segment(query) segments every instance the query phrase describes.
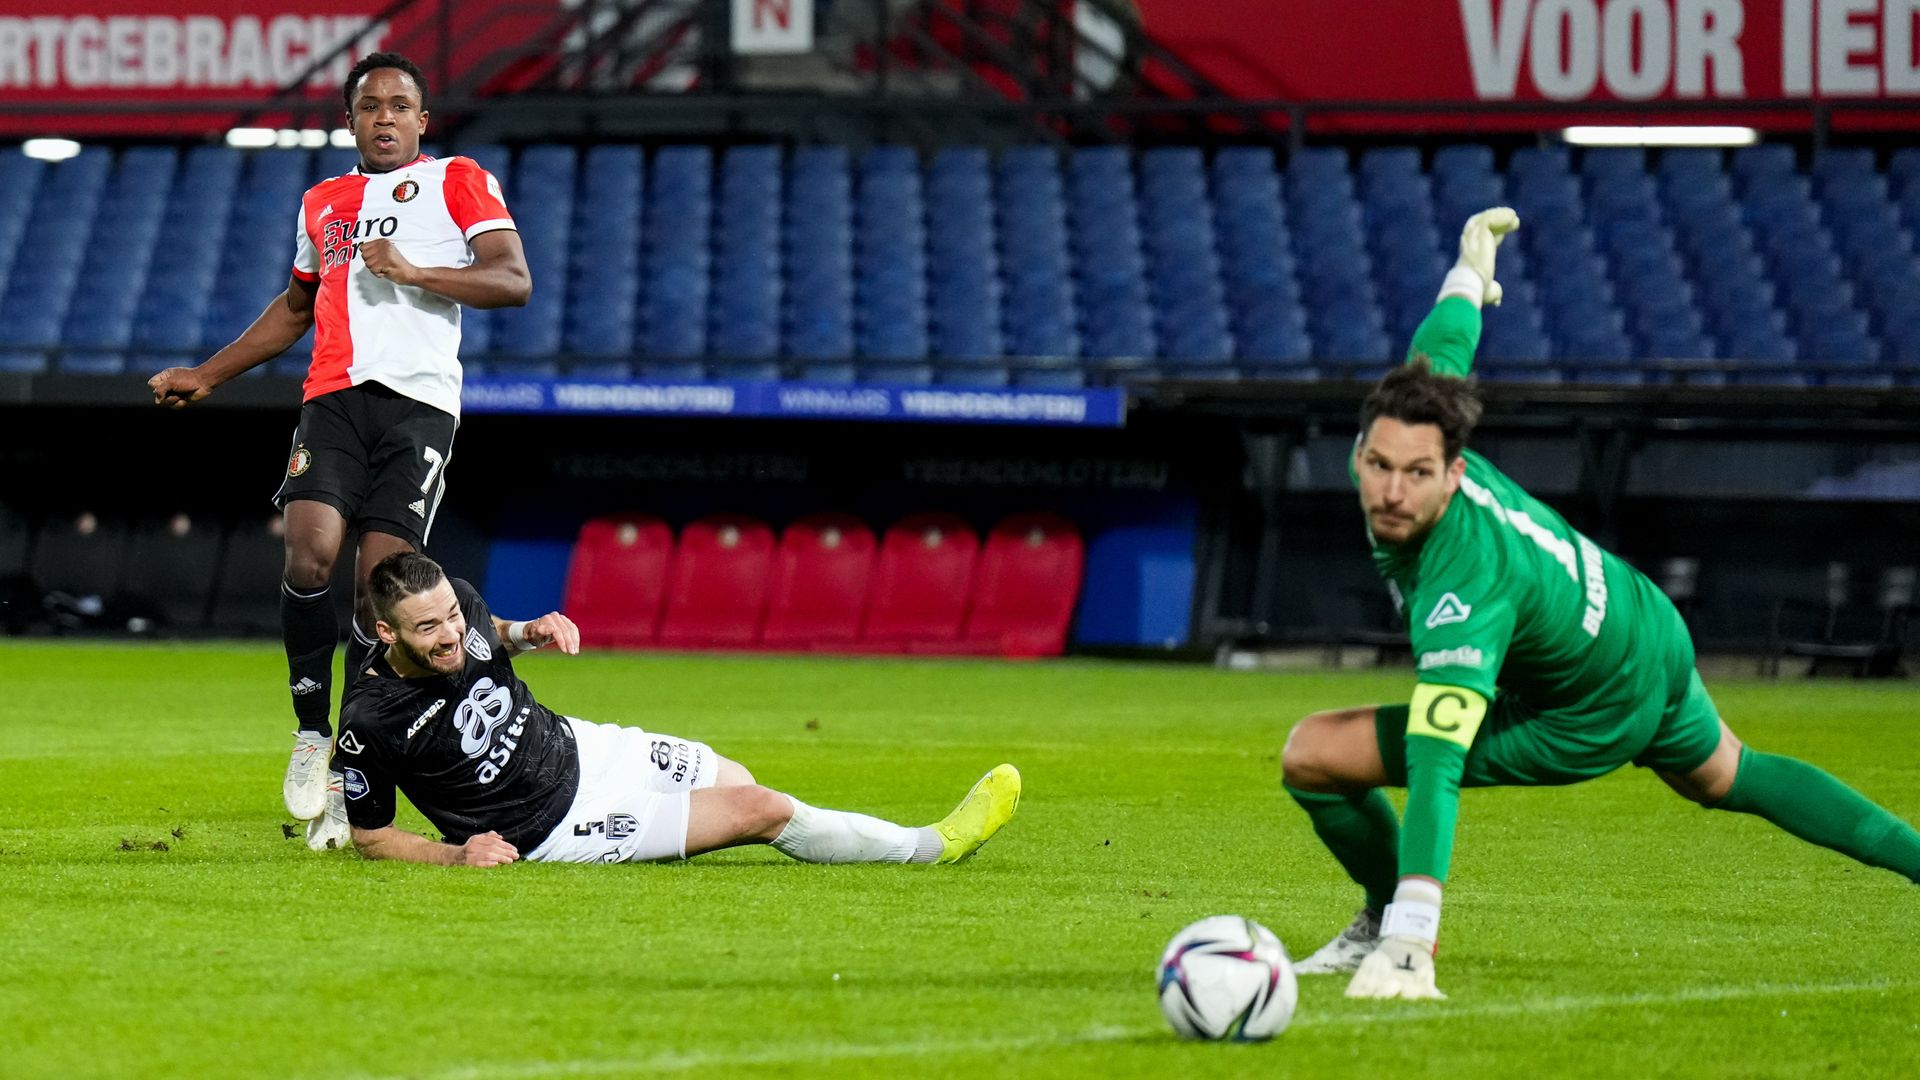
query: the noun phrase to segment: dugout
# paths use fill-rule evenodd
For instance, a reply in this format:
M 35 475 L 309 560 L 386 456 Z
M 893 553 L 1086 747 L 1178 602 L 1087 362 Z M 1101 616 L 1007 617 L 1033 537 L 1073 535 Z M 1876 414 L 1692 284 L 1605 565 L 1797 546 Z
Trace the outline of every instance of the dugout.
M 982 531 L 1009 514 L 1045 509 L 1073 520 L 1086 540 L 1086 572 L 1069 648 L 1207 654 L 1224 645 L 1330 644 L 1380 626 L 1378 592 L 1344 466 L 1365 381 L 1349 377 L 1306 384 L 1151 379 L 1126 384 L 1119 426 L 699 416 L 470 411 L 459 432 L 449 488 L 428 550 L 481 585 L 503 611 L 557 607 L 573 539 L 586 519 L 615 511 L 654 513 L 676 528 L 713 512 L 748 514 L 776 527 L 821 510 L 853 513 L 877 528 L 921 510 L 954 512 Z M 1879 571 L 1920 562 L 1920 394 L 1903 390 L 1554 386 L 1494 383 L 1477 448 L 1584 531 L 1660 580 L 1675 559 L 1693 567 L 1687 611 L 1703 650 L 1759 651 L 1779 600 L 1823 598 L 1835 563 L 1851 568 L 1851 605 L 1871 610 Z M 299 394 L 293 379 L 254 377 L 185 414 L 152 408 L 138 379 L 72 375 L 0 376 L 0 566 L 12 630 L 112 628 L 187 635 L 270 633 L 277 541 L 268 526 Z M 55 620 L 44 605 L 49 591 L 97 597 L 91 612 Z

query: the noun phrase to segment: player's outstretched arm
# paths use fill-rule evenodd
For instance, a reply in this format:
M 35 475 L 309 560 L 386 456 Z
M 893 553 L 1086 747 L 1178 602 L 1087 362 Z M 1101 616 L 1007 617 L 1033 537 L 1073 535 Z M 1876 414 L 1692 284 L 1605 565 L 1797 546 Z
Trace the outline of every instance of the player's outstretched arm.
M 528 652 L 550 645 L 557 645 L 562 653 L 575 656 L 580 651 L 580 633 L 575 623 L 566 616 L 556 611 L 534 620 L 519 622 L 510 622 L 497 616 L 493 617 L 496 636 L 512 645 L 517 652 Z
M 1393 900 L 1383 914 L 1378 947 L 1362 962 L 1346 992 L 1348 997 L 1365 998 L 1443 999 L 1435 983 L 1434 955 L 1443 883 L 1448 873 L 1458 810 L 1459 791 L 1467 752 L 1487 712 L 1488 701 L 1479 691 L 1460 686 L 1420 683 L 1411 699 L 1405 740 L 1408 796 L 1400 837 L 1399 880 Z
M 284 292 L 270 301 L 259 317 L 235 340 L 198 366 L 166 368 L 148 380 L 156 404 L 178 409 L 203 399 L 227 381 L 283 353 L 312 328 L 318 283 L 293 276 Z
M 1484 305 L 1499 305 L 1504 292 L 1495 277 L 1495 258 L 1501 239 L 1519 226 L 1518 214 L 1509 207 L 1494 207 L 1471 216 L 1462 228 L 1457 262 L 1444 279 L 1436 305 L 1413 335 L 1408 354 L 1409 362 L 1425 357 L 1437 373 L 1464 377 L 1469 373 L 1481 330 L 1480 308 Z
M 475 261 L 464 267 L 423 267 L 412 264 L 390 240 L 372 240 L 359 245 L 360 256 L 368 270 L 396 284 L 425 289 L 472 308 L 524 307 L 531 295 L 532 281 L 520 236 L 516 230 L 502 228 L 477 235 L 471 243 Z
M 385 859 L 437 865 L 460 865 L 486 868 L 508 864 L 518 859 L 517 849 L 494 832 L 476 834 L 460 845 L 436 842 L 418 834 L 392 826 L 376 829 L 351 828 L 352 841 L 362 856 L 371 859 Z

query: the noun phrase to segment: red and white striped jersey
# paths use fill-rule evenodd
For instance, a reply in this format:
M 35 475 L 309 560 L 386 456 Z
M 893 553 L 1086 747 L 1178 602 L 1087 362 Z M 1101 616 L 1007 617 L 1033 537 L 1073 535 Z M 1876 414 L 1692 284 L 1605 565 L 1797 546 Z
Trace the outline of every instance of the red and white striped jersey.
M 457 302 L 422 288 L 396 285 L 368 271 L 359 255 L 361 242 L 389 238 L 409 262 L 419 266 L 465 266 L 474 261 L 470 241 L 482 232 L 515 228 L 497 180 L 469 158 L 436 159 L 423 155 L 411 164 L 385 173 L 367 174 L 358 170 L 317 183 L 303 195 L 292 273 L 303 281 L 317 282 L 313 358 L 304 387 L 304 401 L 369 380 L 458 417 L 463 373 L 459 359 L 461 309 Z

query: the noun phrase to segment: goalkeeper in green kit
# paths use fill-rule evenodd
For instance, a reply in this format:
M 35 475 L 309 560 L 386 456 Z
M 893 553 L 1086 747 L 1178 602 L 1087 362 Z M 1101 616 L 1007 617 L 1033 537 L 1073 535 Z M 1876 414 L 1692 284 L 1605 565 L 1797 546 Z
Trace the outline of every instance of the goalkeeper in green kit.
M 1460 259 L 1411 343 L 1409 363 L 1384 377 L 1366 400 L 1352 463 L 1377 567 L 1408 625 L 1419 678 L 1408 704 L 1315 713 L 1294 726 L 1283 753 L 1284 784 L 1342 867 L 1365 890 L 1366 906 L 1348 928 L 1295 968 L 1302 974 L 1352 972 L 1348 997 L 1439 998 L 1433 957 L 1461 787 L 1562 785 L 1598 777 L 1629 763 L 1652 769 L 1678 793 L 1709 808 L 1755 814 L 1810 842 L 1920 882 L 1920 833 L 1817 767 L 1745 747 L 1720 719 L 1697 674 L 1688 631 L 1672 604 L 1648 579 L 1568 526 L 1561 517 L 1464 446 L 1482 410 L 1468 374 L 1481 329 L 1480 306 L 1500 301 L 1493 260 L 1501 238 L 1520 224 L 1514 210 L 1496 207 L 1471 217 L 1462 233 Z M 1379 788 L 1407 788 L 1404 823 Z

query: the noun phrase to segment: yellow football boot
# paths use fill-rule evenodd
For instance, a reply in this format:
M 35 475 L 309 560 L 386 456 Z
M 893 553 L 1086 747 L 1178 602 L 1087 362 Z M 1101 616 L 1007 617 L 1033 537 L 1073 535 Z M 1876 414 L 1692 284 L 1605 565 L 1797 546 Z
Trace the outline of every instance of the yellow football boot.
M 944 848 L 936 864 L 958 863 L 971 856 L 1011 819 L 1019 802 L 1022 783 L 1019 771 L 1012 764 L 1001 764 L 990 771 L 977 782 L 953 811 L 934 826 L 944 841 Z

